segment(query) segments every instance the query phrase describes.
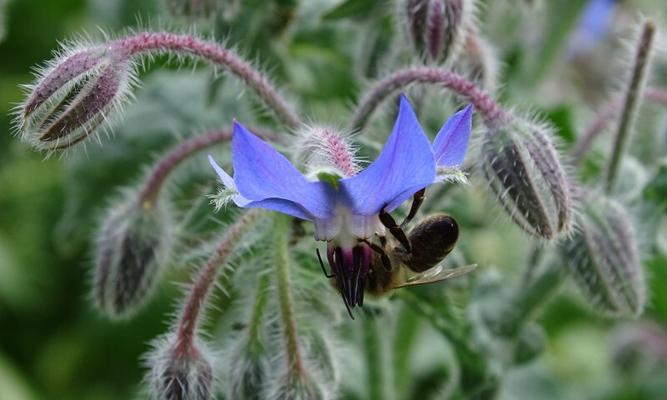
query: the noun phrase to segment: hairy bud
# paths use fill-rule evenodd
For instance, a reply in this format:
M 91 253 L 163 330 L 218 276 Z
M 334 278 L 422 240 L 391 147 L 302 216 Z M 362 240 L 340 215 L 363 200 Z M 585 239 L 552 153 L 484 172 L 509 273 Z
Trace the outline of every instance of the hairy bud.
M 38 149 L 50 151 L 67 148 L 81 141 L 93 132 L 113 113 L 118 109 L 127 97 L 132 79 L 133 64 L 112 47 L 102 46 L 93 46 L 75 50 L 68 50 L 61 56 L 50 62 L 49 66 L 38 72 L 38 79 L 35 85 L 28 86 L 29 94 L 28 98 L 18 111 L 17 126 L 23 140 Z
M 590 195 L 582 201 L 582 209 L 578 221 L 578 226 L 573 235 L 565 240 L 562 247 L 569 271 L 583 293 L 587 302 L 596 309 L 610 316 L 627 317 L 637 316 L 642 313 L 646 302 L 646 284 L 642 267 L 639 258 L 638 246 L 629 215 L 622 205 L 600 195 Z
M 168 208 L 162 201 L 151 207 L 145 207 L 139 203 L 133 195 L 129 199 L 110 209 L 103 221 L 97 235 L 96 262 L 93 281 L 93 298 L 98 309 L 110 318 L 120 318 L 132 316 L 150 297 L 167 260 L 171 242 L 171 218 Z
M 471 25 L 465 41 L 465 51 L 462 57 L 462 71 L 471 81 L 476 83 L 489 93 L 494 93 L 498 86 L 498 78 L 501 68 L 494 48 L 486 39 L 480 36 Z
M 664 369 L 667 365 L 667 331 L 662 327 L 652 322 L 646 321 L 623 324 L 615 329 L 610 338 L 610 349 L 611 357 L 614 367 L 620 371 L 629 374 L 635 372 L 644 373 L 651 369 L 657 367 Z
M 214 386 L 213 357 L 205 345 L 200 341 L 193 345 L 183 343 L 177 340 L 175 335 L 169 334 L 165 337 L 158 339 L 151 354 L 147 357 L 146 361 L 149 372 L 147 377 L 151 399 L 156 400 L 209 400 L 214 399 Z
M 552 134 L 549 127 L 530 123 L 520 119 L 514 119 L 494 129 L 489 129 L 483 136 L 480 151 L 481 163 L 481 172 L 497 199 L 516 224 L 529 234 L 551 240 L 561 233 L 568 232 L 571 226 L 572 210 L 571 188 L 551 138 Z
M 532 361 L 544 351 L 546 344 L 546 336 L 543 328 L 536 324 L 530 323 L 525 326 L 521 331 L 517 339 L 514 349 L 514 362 L 517 364 L 522 364 Z
M 473 2 L 469 0 L 401 0 L 399 3 L 404 27 L 412 44 L 417 52 L 424 60 L 442 62 L 455 59 L 463 43 L 466 30 L 472 15 Z
M 182 17 L 205 18 L 211 17 L 217 14 L 220 10 L 225 0 L 164 0 L 168 11 L 172 15 L 176 17 Z
M 325 126 L 312 126 L 305 129 L 299 133 L 296 158 L 306 164 L 311 172 L 315 174 L 329 172 L 340 177 L 352 176 L 358 172 L 359 168 L 355 153 L 355 149 L 346 136 L 340 133 L 336 129 Z
M 267 399 L 284 400 L 308 399 L 309 400 L 325 400 L 334 398 L 324 383 L 315 382 L 305 373 L 299 376 L 295 376 L 291 374 L 287 374 L 276 381 L 268 388 Z

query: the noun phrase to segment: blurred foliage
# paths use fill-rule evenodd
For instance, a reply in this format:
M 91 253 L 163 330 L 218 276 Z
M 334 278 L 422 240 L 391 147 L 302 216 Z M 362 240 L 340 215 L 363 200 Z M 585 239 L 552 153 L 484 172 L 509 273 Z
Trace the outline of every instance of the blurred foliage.
M 86 32 L 96 36 L 97 26 L 110 33 L 147 26 L 189 26 L 185 19 L 168 22 L 160 0 L 0 0 L 0 151 L 0 399 L 126 399 L 139 397 L 143 370 L 139 360 L 150 340 L 165 331 L 174 300 L 180 294 L 173 282 L 185 282 L 188 268 L 176 264 L 162 284 L 157 297 L 130 323 L 112 323 L 95 314 L 88 302 L 91 236 L 100 212 L 121 186 L 138 181 L 146 163 L 181 138 L 229 124 L 234 117 L 249 124 L 267 122 L 267 116 L 256 117 L 259 105 L 229 76 L 216 77 L 203 65 L 181 68 L 163 58 L 142 71 L 142 85 L 122 121 L 113 126 L 111 138 L 101 136 L 104 147 L 89 141 L 87 149 L 45 159 L 12 136 L 12 108 L 24 97 L 19 85 L 31 81 L 30 69 L 48 59 L 59 42 Z M 340 125 L 367 82 L 392 69 L 385 58 L 399 49 L 391 0 L 336 0 L 271 1 L 225 1 L 228 6 L 218 17 L 197 22 L 199 31 L 228 40 L 250 58 L 259 60 L 287 92 L 296 93 L 308 117 Z M 615 60 L 625 57 L 622 42 L 635 27 L 636 13 L 667 14 L 664 0 L 623 0 L 610 36 L 582 63 L 565 57 L 568 40 L 584 1 L 487 0 L 480 8 L 481 31 L 490 38 L 504 67 L 501 100 L 536 110 L 557 127 L 564 151 L 568 151 L 619 79 Z M 500 399 L 662 399 L 667 391 L 667 366 L 663 363 L 633 375 L 613 364 L 609 337 L 616 324 L 589 311 L 569 283 L 539 312 L 537 321 L 546 333 L 545 353 L 507 372 L 497 394 Z M 459 377 L 466 350 L 441 335 L 443 329 L 449 334 L 465 316 L 464 306 L 472 295 L 454 284 L 417 289 L 391 316 L 354 322 L 343 334 L 358 341 L 380 324 L 394 324 L 393 334 L 369 352 L 390 348 L 394 376 L 391 396 L 375 397 L 402 399 L 447 398 L 452 382 L 460 378 L 474 384 L 475 375 Z M 488 200 L 474 187 L 451 189 L 437 206 L 447 208 L 465 228 L 456 253 L 482 266 L 474 278 L 481 293 L 475 307 L 494 307 L 497 299 L 511 294 L 517 287 L 529 239 L 503 219 L 489 213 Z M 641 221 L 641 208 L 651 206 L 667 212 L 666 130 L 656 109 L 645 108 L 641 113 L 635 149 L 646 184 L 632 203 L 641 230 L 649 232 L 642 258 L 651 282 L 650 305 L 644 317 L 667 329 L 667 224 L 662 221 Z M 177 202 L 212 193 L 211 179 L 200 156 L 173 179 Z M 367 369 L 357 354 L 343 370 L 343 398 L 368 399 Z M 605 159 L 611 139 L 608 133 L 600 139 L 582 167 L 583 181 L 596 179 Z M 414 302 L 442 311 L 442 324 L 429 325 Z M 659 53 L 651 85 L 667 87 L 664 61 Z M 191 217 L 201 224 L 212 223 L 205 197 Z M 370 132 L 375 138 L 385 134 L 388 118 L 376 118 Z M 427 131 L 434 132 L 438 123 L 426 119 Z M 426 99 L 449 99 L 439 93 L 428 93 Z M 494 366 L 474 365 L 480 374 Z M 656 149 L 652 138 L 660 138 L 662 148 Z M 436 105 L 451 108 L 450 99 Z M 227 149 L 215 149 L 228 160 Z M 488 398 L 481 387 L 475 395 Z M 453 332 L 466 338 L 472 332 Z

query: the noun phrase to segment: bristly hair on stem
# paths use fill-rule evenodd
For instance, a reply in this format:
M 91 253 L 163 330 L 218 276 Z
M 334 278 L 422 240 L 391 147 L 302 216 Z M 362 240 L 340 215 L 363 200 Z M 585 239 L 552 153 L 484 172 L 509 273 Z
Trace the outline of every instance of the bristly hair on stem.
M 176 332 L 177 348 L 186 351 L 192 345 L 204 312 L 220 271 L 227 263 L 234 250 L 242 237 L 249 231 L 252 226 L 262 215 L 262 210 L 250 210 L 244 214 L 233 224 L 229 227 L 216 249 L 204 265 L 191 286 L 177 322 Z
M 15 128 L 22 140 L 39 150 L 56 151 L 68 148 L 82 141 L 105 125 L 110 118 L 120 114 L 123 107 L 131 98 L 132 86 L 136 86 L 136 61 L 142 57 L 151 57 L 158 54 L 174 55 L 178 58 L 189 57 L 204 60 L 223 70 L 231 72 L 253 90 L 268 108 L 274 112 L 278 119 L 292 129 L 300 125 L 300 119 L 292 106 L 279 92 L 267 76 L 233 51 L 216 42 L 202 39 L 193 35 L 164 32 L 143 32 L 100 43 L 96 43 L 89 40 L 79 43 L 64 43 L 58 55 L 44 67 L 37 70 L 35 84 L 25 86 L 27 92 L 26 100 L 16 108 Z
M 289 102 L 282 96 L 267 76 L 262 73 L 249 62 L 238 55 L 233 51 L 215 42 L 206 40 L 190 35 L 185 35 L 166 32 L 145 32 L 132 35 L 116 40 L 108 45 L 112 48 L 117 49 L 129 59 L 141 55 L 170 54 L 193 57 L 207 61 L 225 70 L 229 71 L 245 82 L 266 104 L 268 108 L 275 112 L 276 116 L 289 127 L 294 128 L 300 124 L 300 119 Z
M 647 73 L 650 62 L 654 38 L 656 31 L 655 23 L 648 18 L 643 24 L 639 39 L 629 82 L 624 94 L 624 100 L 623 107 L 618 124 L 614 142 L 612 155 L 607 167 L 605 182 L 605 190 L 608 194 L 612 191 L 617 177 L 623 155 L 626 151 L 627 145 L 633 129 L 639 105 L 646 82 Z
M 467 100 L 474 105 L 475 109 L 482 117 L 487 125 L 494 127 L 510 117 L 508 113 L 485 92 L 472 82 L 457 74 L 445 68 L 431 67 L 412 67 L 396 71 L 378 82 L 370 88 L 358 103 L 356 110 L 350 119 L 349 130 L 354 131 L 363 129 L 373 112 L 383 100 L 397 91 L 415 83 L 441 85 Z

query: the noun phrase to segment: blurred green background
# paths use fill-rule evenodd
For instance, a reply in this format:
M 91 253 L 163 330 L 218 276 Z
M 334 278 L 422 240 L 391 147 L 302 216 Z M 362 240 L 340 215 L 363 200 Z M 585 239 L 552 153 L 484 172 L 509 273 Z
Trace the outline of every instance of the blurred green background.
M 88 144 L 88 151 L 47 158 L 22 144 L 12 133 L 12 109 L 24 96 L 19 85 L 32 82 L 31 68 L 50 58 L 59 41 L 87 32 L 95 34 L 98 28 L 114 33 L 129 27 L 160 25 L 166 18 L 157 0 L 0 0 L 3 30 L 0 46 L 0 193 L 0 400 L 61 399 L 125 399 L 138 397 L 143 371 L 139 361 L 149 341 L 167 329 L 166 321 L 178 292 L 168 279 L 148 307 L 130 322 L 112 323 L 97 315 L 87 301 L 91 235 L 97 214 L 120 186 L 134 181 L 143 164 L 178 136 L 202 131 L 205 127 L 224 126 L 234 117 L 249 115 L 255 104 L 246 98 L 236 102 L 236 85 L 225 78 L 219 88 L 210 93 L 210 72 L 205 68 L 180 71 L 160 60 L 142 74 L 144 81 L 126 115 L 126 120 L 114 129 L 115 139 L 101 138 L 110 145 Z M 340 123 L 365 81 L 391 69 L 379 55 L 391 52 L 393 2 L 361 0 L 353 2 L 301 0 L 295 21 L 276 12 L 286 2 L 239 1 L 240 12 L 216 27 L 252 57 L 259 59 L 290 92 L 297 93 L 303 109 L 315 119 L 321 117 Z M 568 39 L 584 0 L 550 0 L 538 7 L 519 0 L 487 1 L 480 11 L 481 28 L 491 39 L 504 66 L 502 100 L 540 110 L 560 128 L 563 144 L 567 148 L 619 79 L 603 60 L 620 60 L 624 53 L 619 42 L 633 30 L 632 22 L 639 11 L 652 15 L 667 12 L 664 0 L 624 1 L 616 17 L 615 37 L 601 44 L 596 64 L 587 69 L 563 58 Z M 500 396 L 506 399 L 662 399 L 667 398 L 667 374 L 664 363 L 627 373 L 612 361 L 610 339 L 615 323 L 595 316 L 583 306 L 572 288 L 567 288 L 548 306 L 540 320 L 550 336 L 547 352 L 537 361 L 512 373 Z M 485 215 L 483 206 L 461 217 L 473 226 L 478 219 L 501 227 L 491 231 L 485 223 L 467 233 L 466 249 L 476 254 L 478 264 L 492 264 L 511 276 L 526 254 L 513 251 L 512 242 L 528 240 L 494 216 Z M 645 265 L 651 278 L 651 302 L 645 318 L 667 329 L 667 256 L 664 242 L 646 253 Z M 640 133 L 665 135 L 665 110 L 650 106 L 641 111 Z M 651 82 L 666 85 L 665 65 L 659 53 Z M 655 151 L 654 158 L 664 157 L 666 149 L 642 149 L 640 142 L 634 154 Z M 593 156 L 586 168 L 593 171 L 600 167 Z M 605 154 L 608 137 L 595 151 Z M 183 280 L 182 271 L 176 271 L 171 280 Z M 199 22 L 202 32 L 211 28 L 207 22 Z M 657 47 L 666 48 L 667 44 L 660 38 Z M 509 230 L 509 235 L 498 235 L 499 230 Z M 562 78 L 572 83 L 559 86 Z M 173 23 L 184 27 L 187 21 Z

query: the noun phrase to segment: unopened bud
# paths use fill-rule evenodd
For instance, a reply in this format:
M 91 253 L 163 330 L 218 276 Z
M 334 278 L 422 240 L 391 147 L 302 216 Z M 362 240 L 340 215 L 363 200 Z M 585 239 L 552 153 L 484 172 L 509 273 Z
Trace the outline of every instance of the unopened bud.
M 494 93 L 498 85 L 498 78 L 500 71 L 500 65 L 494 48 L 486 39 L 480 36 L 472 26 L 468 29 L 468 34 L 465 41 L 465 51 L 462 57 L 462 65 L 461 69 L 465 75 L 471 81 L 476 83 L 489 93 Z
M 650 321 L 644 321 L 640 322 L 634 322 L 621 325 L 614 330 L 610 338 L 610 348 L 611 358 L 614 366 L 619 372 L 628 373 L 639 372 L 640 374 L 648 372 L 651 368 L 658 367 L 664 369 L 667 365 L 667 331 L 662 327 Z
M 93 46 L 74 51 L 69 51 L 64 55 L 49 63 L 51 65 L 38 74 L 38 83 L 29 87 L 30 93 L 28 99 L 19 109 L 17 124 L 22 140 L 40 150 L 57 150 L 69 147 L 81 141 L 96 130 L 123 102 L 127 97 L 132 76 L 133 67 L 130 61 L 119 55 L 112 47 Z
M 312 126 L 302 130 L 299 134 L 296 157 L 301 163 L 306 165 L 310 173 L 318 175 L 323 172 L 327 172 L 342 177 L 355 175 L 359 169 L 353 146 L 345 135 L 340 133 L 334 128 L 326 126 Z
M 610 316 L 629 317 L 640 315 L 643 311 L 646 301 L 646 284 L 643 270 L 640 263 L 638 246 L 630 217 L 622 205 L 600 195 L 589 195 L 582 202 L 577 228 L 572 236 L 567 238 L 563 244 L 563 250 L 568 269 L 584 295 L 587 302 L 596 309 Z
M 568 232 L 571 226 L 572 211 L 571 188 L 551 138 L 552 134 L 548 126 L 535 124 L 519 119 L 514 119 L 488 131 L 482 137 L 481 152 L 481 171 L 497 199 L 516 224 L 529 234 L 551 240 L 561 233 Z
M 517 364 L 521 364 L 529 362 L 533 360 L 543 352 L 546 344 L 546 336 L 544 330 L 538 324 L 530 323 L 525 326 L 521 331 L 517 339 L 514 350 L 514 362 Z
M 228 398 L 242 400 L 259 400 L 266 384 L 269 371 L 269 363 L 266 354 L 257 354 L 245 348 L 238 347 L 231 356 L 229 363 L 229 375 Z
M 186 344 L 178 341 L 174 335 L 170 334 L 158 340 L 153 351 L 147 358 L 147 364 L 149 371 L 147 379 L 149 386 L 151 400 L 209 400 L 214 399 L 214 386 L 213 357 L 207 347 L 200 340 L 195 344 Z
M 439 62 L 450 61 L 455 59 L 462 45 L 467 27 L 472 15 L 473 1 L 469 0 L 401 0 L 399 4 L 403 22 L 409 38 L 417 53 L 425 60 Z
M 329 400 L 334 398 L 330 390 L 324 382 L 321 383 L 313 381 L 310 376 L 305 373 L 299 376 L 295 376 L 290 373 L 280 378 L 268 388 L 267 399 L 284 400 L 308 399 L 309 400 Z
M 110 209 L 99 230 L 97 237 L 96 261 L 93 286 L 93 298 L 98 309 L 111 318 L 129 317 L 143 306 L 153 293 L 169 254 L 172 233 L 170 224 L 171 218 L 168 208 L 164 203 L 158 202 L 151 207 L 143 207 L 132 195 L 129 199 Z
M 171 15 L 177 17 L 200 18 L 207 18 L 215 16 L 222 8 L 222 4 L 226 0 L 164 0 L 166 4 L 167 9 Z

